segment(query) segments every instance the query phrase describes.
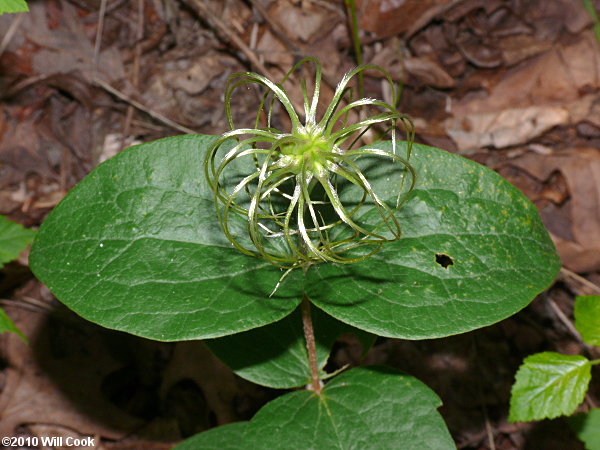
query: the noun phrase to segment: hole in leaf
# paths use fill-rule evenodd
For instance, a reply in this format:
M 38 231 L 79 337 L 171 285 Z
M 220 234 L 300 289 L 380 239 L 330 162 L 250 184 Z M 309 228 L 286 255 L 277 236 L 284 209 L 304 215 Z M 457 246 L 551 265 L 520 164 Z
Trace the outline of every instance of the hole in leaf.
M 435 256 L 436 260 L 436 263 L 440 265 L 445 269 L 452 265 L 454 265 L 454 263 L 453 259 L 449 256 L 445 254 L 441 253 L 437 253 Z

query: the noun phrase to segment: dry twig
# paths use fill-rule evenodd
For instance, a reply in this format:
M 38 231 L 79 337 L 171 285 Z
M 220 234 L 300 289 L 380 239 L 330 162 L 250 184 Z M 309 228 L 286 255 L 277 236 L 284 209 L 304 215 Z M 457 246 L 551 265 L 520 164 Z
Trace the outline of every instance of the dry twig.
M 104 21 L 106 12 L 107 0 L 101 0 L 98 22 L 93 55 L 93 69 L 94 77 L 97 70 L 99 61 L 99 56 L 101 45 L 102 36 L 104 25 Z
M 251 3 L 267 23 L 273 33 L 291 52 L 294 56 L 295 63 L 299 61 L 299 60 L 307 55 L 302 49 L 292 42 L 286 34 L 285 29 L 276 21 L 271 17 L 263 5 L 257 0 L 250 0 Z M 336 82 L 329 77 L 325 72 L 322 75 L 324 83 L 335 90 Z
M 483 389 L 480 378 L 477 378 L 476 386 L 479 399 L 479 403 L 481 407 L 484 418 L 485 428 L 485 434 L 487 438 L 490 450 L 496 450 L 495 443 L 494 433 L 485 402 Z M 478 358 L 478 349 L 477 342 L 473 336 L 471 336 L 472 345 L 475 360 L 479 359 Z
M 570 278 L 589 288 L 594 291 L 600 294 L 600 286 L 594 283 L 572 271 L 561 266 L 560 274 L 567 278 Z
M 133 87 L 137 90 L 139 90 L 139 82 L 140 62 L 142 51 L 141 43 L 142 43 L 144 32 L 144 0 L 138 0 L 138 16 L 136 34 L 136 41 L 134 51 L 134 57 L 132 65 L 132 71 L 131 80 Z M 134 111 L 134 106 L 130 104 L 127 109 L 123 129 L 123 134 L 121 144 L 121 150 L 125 145 L 126 140 L 130 132 Z
M 571 321 L 563 312 L 558 306 L 555 301 L 548 296 L 545 297 L 549 305 L 552 310 L 563 324 L 573 336 L 580 344 L 584 344 L 582 340 L 580 335 L 574 326 Z
M 158 112 L 151 110 L 141 103 L 131 98 L 125 94 L 119 91 L 106 82 L 96 77 L 93 81 L 97 85 L 116 97 L 128 103 L 138 109 L 144 112 L 168 126 L 184 133 L 191 134 L 196 134 L 196 131 L 186 127 L 170 119 Z
M 257 0 L 250 0 L 250 2 L 267 23 L 270 27 L 273 32 L 292 52 L 296 56 L 301 56 L 302 52 L 288 37 L 285 31 L 281 25 L 271 17 L 265 7 Z
M 0 58 L 8 46 L 12 38 L 21 24 L 25 16 L 24 14 L 17 14 L 13 21 L 11 23 L 5 35 L 2 39 L 0 43 Z
M 229 27 L 215 14 L 210 9 L 203 0 L 185 0 L 194 10 L 200 18 L 205 19 L 223 35 L 229 39 L 246 57 L 249 61 L 261 74 L 270 79 L 276 79 L 273 75 L 261 61 L 258 58 L 254 52 L 250 49 L 238 35 L 231 31 Z

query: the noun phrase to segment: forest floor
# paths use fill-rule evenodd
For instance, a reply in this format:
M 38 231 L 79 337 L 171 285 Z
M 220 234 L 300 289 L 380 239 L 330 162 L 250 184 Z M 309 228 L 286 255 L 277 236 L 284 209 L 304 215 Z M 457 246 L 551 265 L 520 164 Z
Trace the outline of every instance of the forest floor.
M 380 339 L 363 361 L 356 343 L 348 338 L 337 343 L 329 365 L 385 363 L 414 375 L 431 387 L 444 401 L 440 410 L 459 449 L 583 449 L 563 419 L 511 424 L 507 419 L 510 391 L 518 367 L 526 355 L 545 350 L 584 355 L 587 351 L 571 326 L 575 295 L 600 294 L 600 49 L 591 18 L 581 2 L 572 0 L 363 0 L 356 3 L 364 63 L 379 64 L 404 85 L 399 109 L 414 119 L 417 141 L 463 155 L 498 171 L 536 204 L 561 256 L 564 267 L 554 285 L 521 312 L 501 323 L 459 336 L 414 342 Z M 222 97 L 230 73 L 252 70 L 277 80 L 300 58 L 313 55 L 324 64 L 324 97 L 330 96 L 342 75 L 356 64 L 346 8 L 342 0 L 102 0 L 31 0 L 29 13 L 0 16 L 0 214 L 34 229 L 69 190 L 98 164 L 132 144 L 184 133 L 219 134 L 227 130 Z M 254 385 L 235 376 L 199 342 L 171 344 L 157 343 L 100 328 L 71 314 L 30 274 L 26 254 L 0 271 L 0 304 L 30 339 L 28 347 L 14 335 L 0 335 L 0 436 L 96 436 L 99 448 L 165 449 L 183 438 L 222 423 L 247 419 L 279 392 Z M 600 404 L 600 374 L 596 365 L 590 390 L 581 410 Z M 364 88 L 368 96 L 385 98 L 382 79 L 367 73 Z M 253 104 L 236 98 L 233 105 L 242 117 L 251 117 Z

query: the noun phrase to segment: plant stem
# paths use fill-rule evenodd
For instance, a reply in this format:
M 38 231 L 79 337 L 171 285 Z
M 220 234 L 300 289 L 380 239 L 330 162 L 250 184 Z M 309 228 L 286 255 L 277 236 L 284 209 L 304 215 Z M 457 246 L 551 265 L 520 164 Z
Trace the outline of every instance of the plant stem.
M 355 0 L 345 0 L 351 32 L 356 62 L 358 66 L 363 65 L 361 44 L 359 34 Z M 364 98 L 364 89 L 363 72 L 358 72 L 358 92 L 359 98 Z
M 304 334 L 306 342 L 312 383 L 312 387 L 315 393 L 320 394 L 322 389 L 318 371 L 316 349 L 313 325 L 311 314 L 310 303 L 308 296 L 304 295 L 301 306 L 302 312 L 302 318 Z
M 600 359 L 594 359 L 596 360 L 591 360 L 590 363 L 592 365 L 600 364 Z

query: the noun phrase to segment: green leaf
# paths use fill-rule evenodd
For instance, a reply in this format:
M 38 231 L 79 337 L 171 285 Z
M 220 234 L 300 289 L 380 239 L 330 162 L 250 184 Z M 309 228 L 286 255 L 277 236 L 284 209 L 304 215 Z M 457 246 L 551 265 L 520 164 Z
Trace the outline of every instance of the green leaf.
M 18 334 L 22 338 L 24 342 L 27 342 L 27 339 L 21 331 L 16 327 L 11 319 L 1 307 L 0 310 L 0 334 L 7 332 L 12 332 Z
M 239 376 L 255 383 L 275 388 L 292 388 L 308 384 L 311 379 L 307 350 L 303 330 L 300 307 L 295 312 L 280 321 L 261 328 L 205 342 L 213 352 Z M 316 346 L 318 366 L 321 370 L 326 364 L 334 342 L 341 334 L 354 333 L 361 343 L 365 353 L 374 342 L 375 336 L 339 322 L 316 308 L 312 308 L 312 315 Z M 326 377 L 326 373 L 322 372 L 320 377 Z
M 172 450 L 241 450 L 247 448 L 244 444 L 243 437 L 245 431 L 247 427 L 248 422 L 237 422 L 214 428 L 205 432 L 200 433 L 189 438 L 175 446 Z
M 516 381 L 512 388 L 509 418 L 510 422 L 537 420 L 547 418 L 555 418 L 561 415 L 570 415 L 583 400 L 588 387 L 591 376 L 591 364 L 587 358 L 577 355 L 564 355 L 552 352 L 543 352 L 527 357 L 516 374 Z
M 398 213 L 405 237 L 387 245 L 369 261 L 353 265 L 318 264 L 309 270 L 306 282 L 300 270 L 291 272 L 271 299 L 269 295 L 283 274 L 275 267 L 237 252 L 224 237 L 215 217 L 212 193 L 203 177 L 202 161 L 214 137 L 194 135 L 161 140 L 126 150 L 98 167 L 58 204 L 41 228 L 29 256 L 31 268 L 62 302 L 85 318 L 107 327 L 162 341 L 219 337 L 256 328 L 283 318 L 296 308 L 305 290 L 316 305 L 340 321 L 375 334 L 412 339 L 439 337 L 459 333 L 494 323 L 520 310 L 552 281 L 559 268 L 558 257 L 534 207 L 519 191 L 492 171 L 480 165 L 444 151 L 415 144 L 410 160 L 420 177 L 413 195 Z M 397 180 L 389 178 L 386 165 L 378 164 L 369 172 L 375 192 L 395 203 Z M 451 259 L 453 264 L 444 268 L 435 257 Z M 246 230 L 242 219 L 235 224 L 236 233 Z M 367 222 L 380 214 L 367 214 L 361 219 Z
M 6 263 L 18 258 L 19 255 L 31 242 L 36 231 L 27 229 L 16 223 L 8 220 L 5 216 L 0 216 L 0 268 Z
M 594 295 L 588 295 L 586 296 L 580 296 L 576 297 L 574 310 L 575 322 L 575 326 L 586 344 L 600 346 L 600 296 Z
M 289 393 L 272 401 L 261 409 L 249 423 L 244 438 L 244 447 L 250 449 L 264 448 L 275 449 L 367 449 L 453 449 L 455 446 L 442 418 L 435 409 L 442 404 L 437 395 L 417 379 L 388 368 L 372 367 L 359 367 L 337 376 L 327 384 L 320 395 L 306 390 Z
M 570 426 L 579 439 L 583 441 L 587 450 L 600 450 L 600 408 L 595 408 L 586 413 L 577 414 L 567 419 Z
M 537 209 L 513 186 L 490 169 L 457 155 L 422 145 L 414 145 L 410 161 L 418 175 L 417 184 L 409 200 L 397 213 L 404 234 L 399 241 L 384 244 L 383 248 L 370 259 L 354 265 L 321 264 L 310 268 L 307 278 L 308 294 L 312 302 L 334 317 L 351 325 L 378 335 L 409 339 L 426 339 L 460 333 L 495 323 L 519 311 L 554 280 L 561 265 L 554 246 L 541 222 Z M 377 164 L 366 174 L 376 192 L 389 193 L 386 199 L 392 203 L 396 199 L 393 183 L 397 181 L 383 164 Z M 391 150 L 390 143 L 381 143 L 378 147 Z
M 104 326 L 152 339 L 167 341 L 212 338 L 256 328 L 281 319 L 293 311 L 300 301 L 303 284 L 302 274 L 291 273 L 273 297 L 268 296 L 283 273 L 271 264 L 240 254 L 224 237 L 215 218 L 212 192 L 204 179 L 202 165 L 205 152 L 215 137 L 191 135 L 165 139 L 131 148 L 100 165 L 67 195 L 48 217 L 38 232 L 30 254 L 30 266 L 35 275 L 66 305 L 85 318 Z
M 4 13 L 9 13 L 28 12 L 29 10 L 27 3 L 23 0 L 0 0 L 0 16 Z

